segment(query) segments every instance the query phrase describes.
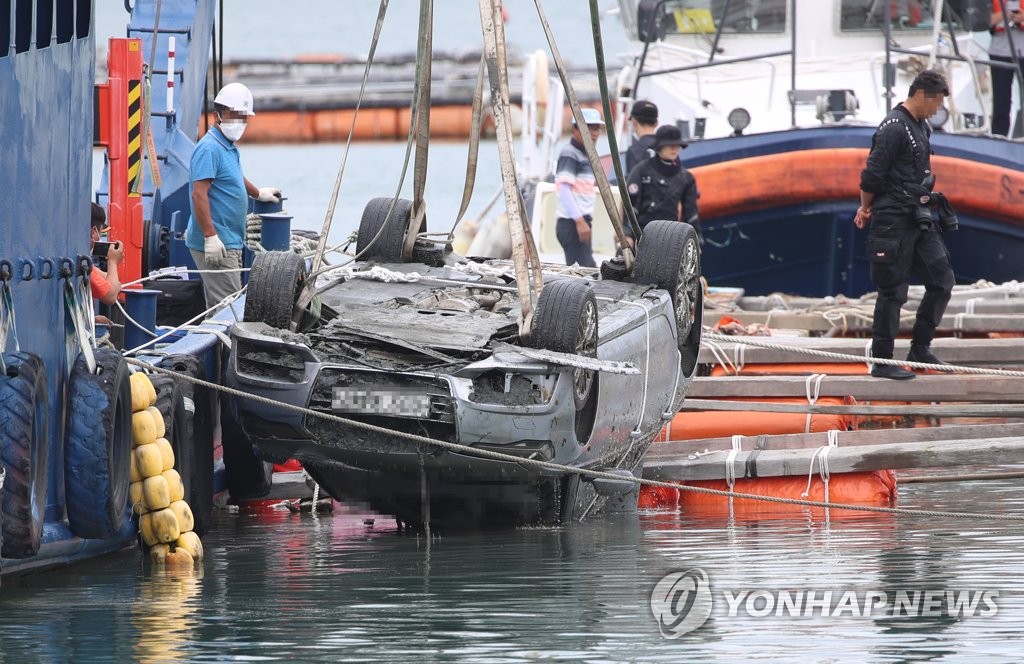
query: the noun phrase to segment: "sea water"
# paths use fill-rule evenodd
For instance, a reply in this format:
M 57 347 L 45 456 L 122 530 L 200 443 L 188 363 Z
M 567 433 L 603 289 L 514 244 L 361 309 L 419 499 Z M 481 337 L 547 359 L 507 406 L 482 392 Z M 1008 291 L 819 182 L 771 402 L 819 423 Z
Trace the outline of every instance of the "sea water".
M 608 517 L 557 528 L 527 528 L 425 537 L 397 532 L 392 520 L 344 506 L 333 514 L 310 515 L 276 511 L 255 515 L 219 511 L 205 540 L 206 558 L 195 570 L 155 570 L 134 549 L 48 574 L 5 582 L 0 592 L 0 662 L 382 661 L 387 662 L 608 661 L 761 660 L 887 662 L 942 660 L 1019 661 L 1019 636 L 1024 628 L 1024 523 L 972 519 L 851 514 L 833 510 L 828 518 L 798 509 L 784 517 L 698 517 L 672 511 Z M 905 485 L 898 504 L 910 508 L 1024 514 L 1019 480 Z M 671 617 L 688 609 L 685 600 L 673 608 L 658 600 L 658 589 L 683 573 L 702 574 L 710 601 L 705 621 L 691 631 L 675 635 Z M 925 600 L 950 593 L 975 605 L 954 615 Z M 805 598 L 802 609 L 779 609 L 783 598 Z
M 219 510 L 205 539 L 207 559 L 193 571 L 154 571 L 135 549 L 44 575 L 5 581 L 0 593 L 0 662 L 226 661 L 681 661 L 685 658 L 827 661 L 1019 660 L 1016 638 L 1024 631 L 1024 523 L 995 520 L 808 512 L 800 509 L 782 516 L 708 517 L 666 511 L 599 519 L 555 528 L 529 528 L 424 537 L 397 532 L 391 519 L 342 505 L 334 514 L 314 516 L 275 511 L 252 515 Z M 237 55 L 290 55 L 285 45 L 303 50 L 359 52 L 366 39 L 347 26 L 372 21 L 377 2 L 294 0 L 271 21 L 264 17 L 281 4 L 264 0 L 226 0 L 226 13 L 241 23 L 228 26 L 228 48 L 241 43 Z M 297 228 L 321 229 L 344 148 L 342 144 L 267 146 L 245 144 L 239 143 L 246 175 L 260 186 L 280 186 Z M 370 197 L 394 195 L 406 147 L 391 143 L 353 145 L 330 232 L 333 244 L 356 230 L 363 206 Z M 908 484 L 900 489 L 900 507 L 1024 515 L 1020 480 Z M 425 199 L 431 231 L 448 230 L 461 202 L 466 156 L 464 144 L 433 142 Z M 470 219 L 500 187 L 495 144 L 484 142 Z M 400 53 L 414 34 L 416 4 L 411 0 L 392 0 L 401 26 L 386 48 Z M 476 2 L 455 11 L 447 0 L 437 6 L 459 30 L 444 31 L 448 38 L 474 26 Z M 587 19 L 584 2 L 545 2 L 570 27 Z M 695 584 L 678 605 L 664 602 L 666 584 L 689 583 Z M 954 615 L 929 600 L 949 594 L 972 605 Z M 511 27 L 528 16 L 532 1 L 510 1 Z M 701 607 L 709 610 L 699 627 L 688 623 Z M 525 50 L 541 44 L 521 36 Z M 408 175 L 402 195 L 412 194 Z

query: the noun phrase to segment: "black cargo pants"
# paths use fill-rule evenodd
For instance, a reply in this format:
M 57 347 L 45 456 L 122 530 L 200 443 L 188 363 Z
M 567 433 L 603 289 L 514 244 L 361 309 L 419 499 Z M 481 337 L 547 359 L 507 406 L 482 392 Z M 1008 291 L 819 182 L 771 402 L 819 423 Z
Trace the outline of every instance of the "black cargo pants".
M 955 280 L 944 240 L 933 223 L 921 230 L 914 222 L 913 213 L 895 214 L 881 212 L 873 216 L 867 241 L 867 255 L 870 262 L 870 278 L 878 290 L 872 329 L 872 357 L 893 358 L 894 340 L 898 333 L 901 308 L 908 298 L 909 279 L 914 276 L 924 287 L 925 293 L 918 308 L 912 334 L 912 343 L 926 346 L 930 344 L 947 306 Z

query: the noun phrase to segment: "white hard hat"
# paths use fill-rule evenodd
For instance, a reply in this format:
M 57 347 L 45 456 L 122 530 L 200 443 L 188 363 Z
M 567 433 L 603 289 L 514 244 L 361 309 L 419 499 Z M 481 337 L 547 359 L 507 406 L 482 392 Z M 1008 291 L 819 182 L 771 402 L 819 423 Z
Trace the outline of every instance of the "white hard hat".
M 242 112 L 250 116 L 255 115 L 253 108 L 253 96 L 250 90 L 246 86 L 240 83 L 234 82 L 226 85 L 220 90 L 214 100 L 215 104 L 219 104 L 237 112 Z
M 604 123 L 598 110 L 591 108 L 582 108 L 581 111 L 584 121 L 588 126 L 595 125 L 603 125 Z M 572 122 L 573 126 L 577 123 L 574 115 Z

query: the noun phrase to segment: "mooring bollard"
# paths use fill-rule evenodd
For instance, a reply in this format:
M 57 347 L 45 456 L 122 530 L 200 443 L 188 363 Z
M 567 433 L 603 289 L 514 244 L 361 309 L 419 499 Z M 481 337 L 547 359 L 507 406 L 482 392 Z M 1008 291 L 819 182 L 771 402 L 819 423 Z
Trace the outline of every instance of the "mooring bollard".
M 259 215 L 262 221 L 261 244 L 267 251 L 288 251 L 290 247 L 291 236 L 290 227 L 293 216 L 280 212 L 274 213 L 263 213 Z
M 125 309 L 131 320 L 125 320 L 124 345 L 126 349 L 133 349 L 153 339 L 156 333 L 156 313 L 157 297 L 161 292 L 156 290 L 142 289 L 125 289 Z

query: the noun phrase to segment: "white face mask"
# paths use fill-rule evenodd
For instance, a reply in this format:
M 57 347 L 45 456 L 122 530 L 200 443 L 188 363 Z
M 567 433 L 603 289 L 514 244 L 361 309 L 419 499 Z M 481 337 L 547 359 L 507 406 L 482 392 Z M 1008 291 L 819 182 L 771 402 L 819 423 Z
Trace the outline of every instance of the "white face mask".
M 226 138 L 233 142 L 238 141 L 242 136 L 247 126 L 246 122 L 239 120 L 223 120 L 220 125 L 221 130 Z

